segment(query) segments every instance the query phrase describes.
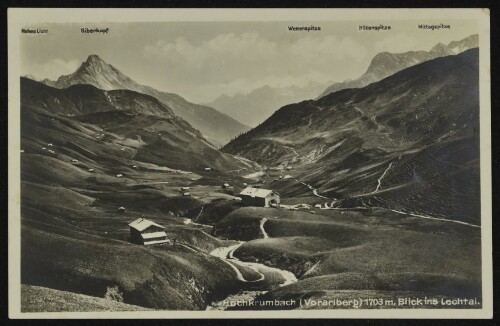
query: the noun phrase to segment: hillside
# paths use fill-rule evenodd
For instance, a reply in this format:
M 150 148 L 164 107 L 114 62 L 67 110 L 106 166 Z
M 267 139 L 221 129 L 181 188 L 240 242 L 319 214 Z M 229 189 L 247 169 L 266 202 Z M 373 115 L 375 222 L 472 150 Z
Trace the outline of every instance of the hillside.
M 36 286 L 23 285 L 21 288 L 21 295 L 23 312 L 49 312 L 72 311 L 86 312 L 107 311 L 146 311 L 151 309 L 131 305 L 116 301 L 73 293 L 72 292 L 62 291 Z
M 42 141 L 32 133 L 44 130 L 44 138 L 49 143 L 71 146 L 71 153 L 87 150 L 94 160 L 107 155 L 117 155 L 130 168 L 134 160 L 166 166 L 175 169 L 190 169 L 190 171 L 201 171 L 207 167 L 223 170 L 229 170 L 245 167 L 239 160 L 220 152 L 204 139 L 200 132 L 175 115 L 172 110 L 153 97 L 128 90 L 104 91 L 89 85 L 75 85 L 65 89 L 56 89 L 22 77 L 21 84 L 22 93 L 30 95 L 22 98 L 23 113 L 26 113 L 23 122 L 25 141 L 26 150 L 40 151 Z M 72 122 L 65 122 L 63 130 L 53 130 L 64 116 Z M 61 137 L 60 131 L 71 135 Z M 60 119 L 49 118 L 56 114 Z M 92 126 L 82 126 L 81 123 L 88 123 Z M 68 129 L 68 124 L 76 125 Z M 71 137 L 78 136 L 77 140 Z
M 460 54 L 431 60 L 403 70 L 387 78 L 360 89 L 348 89 L 331 94 L 315 101 L 307 101 L 283 107 L 258 127 L 239 137 L 225 146 L 224 151 L 250 158 L 277 171 L 289 166 L 292 179 L 275 181 L 271 186 L 282 194 L 298 196 L 309 194 L 313 189 L 320 203 L 329 207 L 383 207 L 408 213 L 462 221 L 476 224 L 480 224 L 479 189 L 479 146 L 478 49 L 473 49 Z
M 21 204 L 22 284 L 45 287 L 55 290 L 73 292 L 69 294 L 31 288 L 24 294 L 34 298 L 23 298 L 23 309 L 46 310 L 55 309 L 53 300 L 44 303 L 39 295 L 46 295 L 56 301 L 67 300 L 67 309 L 104 309 L 108 307 L 78 294 L 103 298 L 108 288 L 117 286 L 127 304 L 156 309 L 204 309 L 209 302 L 224 297 L 241 287 L 231 267 L 208 253 L 214 248 L 226 243 L 208 234 L 210 227 L 186 224 L 185 215 L 193 211 L 198 212 L 205 202 L 235 197 L 233 193 L 223 192 L 220 186 L 223 182 L 237 183 L 239 179 L 225 171 L 254 168 L 253 163 L 220 152 L 207 142 L 201 134 L 154 97 L 127 90 L 105 91 L 90 85 L 74 85 L 65 89 L 58 89 L 21 77 Z M 170 239 L 176 239 L 177 244 L 151 247 L 138 246 L 129 242 L 129 223 L 139 217 L 145 217 L 165 226 Z M 184 196 L 181 187 L 191 186 L 193 195 Z M 137 309 L 131 306 L 109 305 L 110 309 Z M 214 185 L 197 186 L 208 178 Z M 218 270 L 217 276 L 210 274 L 206 270 Z
M 109 91 L 122 89 L 135 91 L 155 97 L 165 105 L 171 108 L 175 114 L 186 121 L 199 131 L 211 142 L 217 146 L 221 146 L 237 135 L 248 130 L 249 128 L 226 115 L 210 107 L 194 104 L 187 101 L 179 95 L 160 91 L 148 86 L 141 85 L 122 73 L 116 68 L 106 62 L 96 55 L 90 55 L 73 74 L 61 76 L 55 81 L 45 79 L 42 82 L 50 86 L 62 89 L 75 85 L 83 84 L 92 85 L 100 89 Z
M 243 261 L 259 263 L 290 271 L 297 277 L 297 282 L 257 295 L 256 301 L 273 300 L 308 299 L 321 300 L 362 298 L 433 297 L 451 298 L 456 297 L 477 297 L 481 295 L 480 243 L 480 229 L 458 224 L 403 215 L 383 209 L 333 210 L 296 211 L 247 207 L 234 210 L 215 225 L 215 232 L 221 236 L 247 241 L 233 252 L 234 256 Z M 326 307 L 310 306 L 303 302 L 304 306 L 294 305 L 283 309 L 322 309 Z M 390 305 L 378 304 L 370 308 L 396 308 Z M 347 307 L 329 306 L 328 309 L 353 308 Z M 268 306 L 260 309 L 278 309 Z
M 395 73 L 404 69 L 423 62 L 440 57 L 457 54 L 469 49 L 477 48 L 479 40 L 477 33 L 459 41 L 453 41 L 446 45 L 440 43 L 435 46 L 429 51 L 411 51 L 403 53 L 397 53 L 383 52 L 376 55 L 372 60 L 366 72 L 358 78 L 353 80 L 349 80 L 339 83 L 335 83 L 329 87 L 318 96 L 318 99 L 331 93 L 350 88 L 362 88 L 374 82 L 379 81 Z

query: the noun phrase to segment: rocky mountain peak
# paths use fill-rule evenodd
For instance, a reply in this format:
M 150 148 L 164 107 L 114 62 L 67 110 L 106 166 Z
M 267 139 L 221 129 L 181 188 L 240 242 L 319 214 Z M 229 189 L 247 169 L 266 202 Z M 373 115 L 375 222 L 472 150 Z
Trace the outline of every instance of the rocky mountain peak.
M 112 71 L 116 73 L 120 73 L 114 67 L 103 60 L 102 58 L 95 54 L 92 54 L 87 57 L 86 61 L 82 63 L 79 70 L 82 70 L 91 71 L 95 73 L 107 72 L 111 72 Z
M 99 56 L 95 54 L 92 54 L 88 56 L 85 62 L 91 64 L 107 64 Z
M 452 55 L 454 54 L 449 47 L 442 43 L 439 43 L 435 45 L 430 51 L 431 54 L 434 54 L 438 56 L 443 56 Z

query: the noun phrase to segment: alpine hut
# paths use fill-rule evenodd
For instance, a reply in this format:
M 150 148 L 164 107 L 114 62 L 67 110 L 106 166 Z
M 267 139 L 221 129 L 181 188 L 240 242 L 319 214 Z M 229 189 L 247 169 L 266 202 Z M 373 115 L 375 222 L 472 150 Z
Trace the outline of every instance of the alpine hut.
M 130 230 L 130 240 L 135 243 L 145 245 L 159 244 L 168 242 L 164 227 L 156 223 L 143 218 L 140 218 L 136 220 L 129 224 Z
M 266 207 L 275 206 L 279 206 L 280 202 L 280 195 L 272 190 L 260 188 L 248 187 L 239 193 L 239 197 L 241 198 L 244 205 L 253 206 Z

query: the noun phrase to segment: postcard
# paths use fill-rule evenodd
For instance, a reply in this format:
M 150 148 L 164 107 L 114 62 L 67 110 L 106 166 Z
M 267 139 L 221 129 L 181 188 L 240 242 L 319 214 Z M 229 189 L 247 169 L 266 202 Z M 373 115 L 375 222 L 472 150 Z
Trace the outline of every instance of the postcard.
M 9 8 L 8 12 L 9 124 L 9 318 L 492 318 L 492 272 L 490 90 L 490 28 L 487 9 L 104 9 Z

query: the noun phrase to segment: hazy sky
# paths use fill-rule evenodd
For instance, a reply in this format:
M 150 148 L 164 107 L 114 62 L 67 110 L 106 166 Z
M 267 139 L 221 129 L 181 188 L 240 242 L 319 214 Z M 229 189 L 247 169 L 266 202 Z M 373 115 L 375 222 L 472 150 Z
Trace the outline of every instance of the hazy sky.
M 246 93 L 264 85 L 276 86 L 303 85 L 311 81 L 324 83 L 356 78 L 365 72 L 373 56 L 380 52 L 403 52 L 413 50 L 429 50 L 436 44 L 459 40 L 478 32 L 474 21 L 452 21 L 450 30 L 429 31 L 416 29 L 419 23 L 442 23 L 438 21 L 401 21 L 381 22 L 392 27 L 392 31 L 357 31 L 360 24 L 379 25 L 380 21 L 364 21 L 347 22 L 212 22 L 136 23 L 86 24 L 53 24 L 30 26 L 36 28 L 48 28 L 49 34 L 22 34 L 21 45 L 22 75 L 30 74 L 40 79 L 47 78 L 53 79 L 76 70 L 89 54 L 96 54 L 139 83 L 152 86 L 160 90 L 177 93 L 189 100 L 198 103 L 208 102 L 223 94 Z M 311 26 L 321 26 L 321 32 L 290 32 L 287 26 Z M 81 27 L 96 28 L 109 28 L 109 34 L 81 34 Z

